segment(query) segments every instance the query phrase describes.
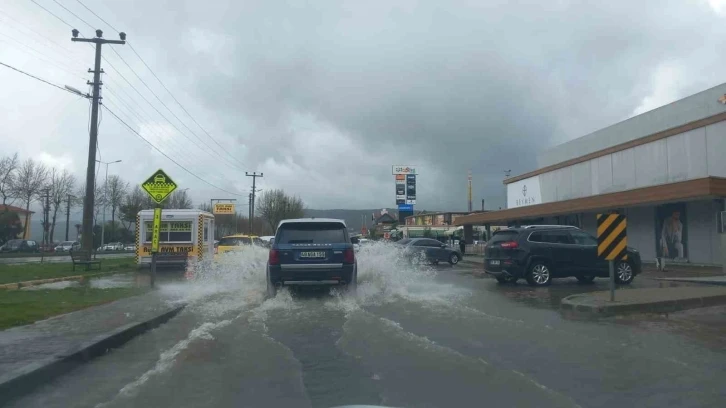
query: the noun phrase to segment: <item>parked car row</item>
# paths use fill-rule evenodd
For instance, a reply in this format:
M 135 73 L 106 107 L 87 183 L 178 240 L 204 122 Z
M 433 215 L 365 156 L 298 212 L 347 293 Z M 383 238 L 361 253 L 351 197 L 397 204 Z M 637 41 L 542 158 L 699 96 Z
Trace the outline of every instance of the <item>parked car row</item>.
M 81 249 L 81 244 L 77 241 L 63 241 L 56 244 L 40 245 L 37 241 L 33 240 L 14 239 L 10 240 L 0 247 L 0 253 L 28 253 L 49 252 L 64 252 L 77 251 Z M 136 251 L 136 244 L 124 244 L 119 242 L 107 243 L 101 247 L 97 248 L 97 251 Z
M 33 240 L 14 239 L 6 242 L 4 245 L 0 246 L 0 253 L 35 253 L 40 252 L 40 247 L 37 242 Z

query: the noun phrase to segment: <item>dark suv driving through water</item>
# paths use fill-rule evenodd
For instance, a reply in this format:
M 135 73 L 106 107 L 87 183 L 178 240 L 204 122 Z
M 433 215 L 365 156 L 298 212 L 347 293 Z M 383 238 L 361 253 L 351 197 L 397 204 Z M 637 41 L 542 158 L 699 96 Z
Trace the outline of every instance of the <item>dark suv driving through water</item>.
M 357 263 L 353 244 L 349 236 L 345 221 L 337 219 L 313 218 L 282 220 L 277 229 L 274 241 L 269 252 L 267 267 L 267 292 L 269 296 L 275 296 L 277 289 L 284 285 L 339 285 L 354 291 L 357 285 Z
M 486 245 L 484 253 L 484 269 L 486 273 L 494 276 L 500 283 L 514 282 L 523 277 L 530 285 L 537 286 L 550 285 L 552 278 L 575 277 L 582 282 L 592 282 L 595 277 L 609 277 L 608 261 L 597 259 L 597 239 L 579 228 L 566 226 L 527 226 L 496 231 Z M 641 260 L 639 252 L 633 248 L 627 246 L 627 260 L 615 262 L 615 278 L 617 283 L 628 284 L 641 272 Z

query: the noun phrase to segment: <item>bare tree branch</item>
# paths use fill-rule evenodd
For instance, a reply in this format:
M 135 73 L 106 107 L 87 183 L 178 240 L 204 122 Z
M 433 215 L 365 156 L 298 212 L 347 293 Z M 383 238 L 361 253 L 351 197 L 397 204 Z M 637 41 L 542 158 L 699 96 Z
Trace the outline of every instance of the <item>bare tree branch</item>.
M 268 224 L 273 232 L 276 230 L 277 226 L 281 220 L 293 218 L 299 218 L 303 216 L 304 204 L 300 198 L 286 195 L 283 190 L 276 189 L 263 192 L 257 200 L 256 210 L 260 217 L 264 219 Z
M 50 231 L 49 238 L 51 242 L 53 242 L 57 216 L 60 209 L 66 202 L 67 197 L 74 189 L 76 180 L 74 175 L 73 175 L 65 169 L 61 172 L 56 171 L 56 169 L 52 169 L 50 176 L 50 195 L 51 199 L 52 215 L 50 223 Z
M 39 193 L 45 186 L 48 172 L 46 168 L 42 163 L 36 162 L 32 159 L 28 158 L 21 164 L 16 173 L 12 185 L 12 196 L 21 200 L 25 205 L 26 211 L 29 211 L 30 205 L 37 197 Z M 26 229 L 29 219 L 29 214 L 26 214 L 25 221 Z
M 2 197 L 2 204 L 6 206 L 8 198 L 11 198 L 13 182 L 19 165 L 18 154 L 16 153 L 12 156 L 3 157 L 0 161 L 0 197 Z

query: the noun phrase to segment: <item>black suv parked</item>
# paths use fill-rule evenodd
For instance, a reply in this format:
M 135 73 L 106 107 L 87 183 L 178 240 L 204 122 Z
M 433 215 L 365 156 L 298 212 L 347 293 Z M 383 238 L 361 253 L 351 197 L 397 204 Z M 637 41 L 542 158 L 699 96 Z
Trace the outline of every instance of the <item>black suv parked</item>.
M 582 282 L 591 282 L 596 277 L 609 277 L 608 261 L 599 260 L 597 256 L 597 241 L 595 237 L 575 227 L 561 226 L 527 226 L 496 231 L 485 246 L 484 265 L 485 272 L 494 276 L 500 283 L 515 282 L 522 277 L 532 286 L 542 286 L 550 284 L 552 278 L 575 277 Z M 629 284 L 637 274 L 641 273 L 641 259 L 637 250 L 627 247 L 627 260 L 616 262 L 615 267 L 616 283 Z

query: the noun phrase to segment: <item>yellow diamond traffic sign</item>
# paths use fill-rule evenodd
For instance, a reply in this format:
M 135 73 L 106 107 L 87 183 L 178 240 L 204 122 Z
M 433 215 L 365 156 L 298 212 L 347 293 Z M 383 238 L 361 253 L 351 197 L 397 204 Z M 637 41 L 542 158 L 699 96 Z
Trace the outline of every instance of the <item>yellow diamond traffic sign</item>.
M 161 204 L 177 187 L 177 184 L 161 169 L 159 169 L 141 185 L 141 186 L 157 204 Z

